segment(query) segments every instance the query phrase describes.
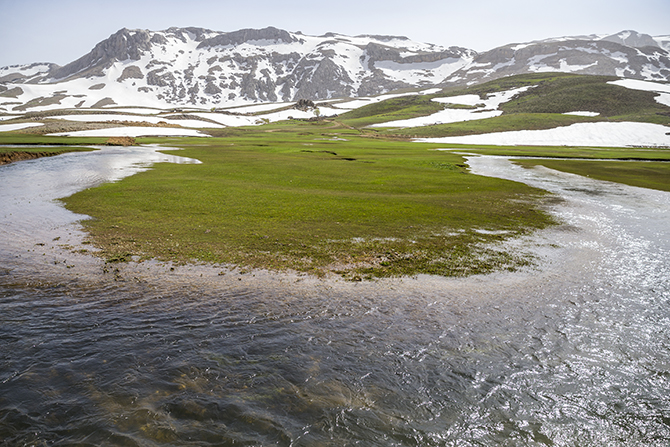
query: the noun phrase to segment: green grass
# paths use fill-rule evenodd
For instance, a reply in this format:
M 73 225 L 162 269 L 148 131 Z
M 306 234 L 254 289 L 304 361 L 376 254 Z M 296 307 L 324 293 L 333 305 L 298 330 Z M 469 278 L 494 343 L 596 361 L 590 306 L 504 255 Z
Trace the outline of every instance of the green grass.
M 541 165 L 553 169 L 601 180 L 616 182 L 634 186 L 666 191 L 670 191 L 670 162 L 628 162 L 593 160 L 516 160 L 515 162 L 526 167 Z
M 64 200 L 70 210 L 95 217 L 83 223 L 107 259 L 128 259 L 131 255 L 183 262 L 195 260 L 277 270 L 293 269 L 318 275 L 333 271 L 349 278 L 412 275 L 423 273 L 456 277 L 525 265 L 529 260 L 485 245 L 550 225 L 553 221 L 537 207 L 544 192 L 517 183 L 468 174 L 459 155 L 429 150 L 430 145 L 363 138 L 350 129 L 334 128 L 332 123 L 289 123 L 250 129 L 224 129 L 216 131 L 221 137 L 206 139 L 173 139 L 166 144 L 186 148 L 174 154 L 201 159 L 202 165 L 158 164 L 153 170 L 76 194 Z M 483 234 L 475 230 L 501 231 L 505 234 Z

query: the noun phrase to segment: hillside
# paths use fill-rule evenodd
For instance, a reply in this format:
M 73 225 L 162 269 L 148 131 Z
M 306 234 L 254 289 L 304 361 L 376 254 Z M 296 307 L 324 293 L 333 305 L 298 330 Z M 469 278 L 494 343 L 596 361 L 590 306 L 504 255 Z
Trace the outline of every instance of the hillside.
M 428 138 L 486 134 L 496 132 L 549 129 L 579 123 L 610 122 L 634 122 L 670 126 L 670 85 L 641 81 L 621 81 L 613 77 L 607 77 L 550 73 L 513 76 L 462 89 L 449 89 L 429 95 L 395 98 L 342 114 L 338 118 L 345 124 L 356 126 L 372 125 L 380 135 Z

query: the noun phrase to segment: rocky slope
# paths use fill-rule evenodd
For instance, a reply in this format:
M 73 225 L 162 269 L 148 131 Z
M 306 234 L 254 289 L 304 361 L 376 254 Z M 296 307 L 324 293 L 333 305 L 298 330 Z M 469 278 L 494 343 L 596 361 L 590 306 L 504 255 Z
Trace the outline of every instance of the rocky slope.
M 228 107 L 258 102 L 287 102 L 302 99 L 317 100 L 375 95 L 401 89 L 456 85 L 469 85 L 513 74 L 555 71 L 605 75 L 662 81 L 670 81 L 670 37 L 653 37 L 629 31 L 610 36 L 580 36 L 504 46 L 481 54 L 464 48 L 439 46 L 414 42 L 404 37 L 384 36 L 361 36 L 353 37 L 330 33 L 322 36 L 309 36 L 273 28 L 240 30 L 226 33 L 197 28 L 171 28 L 163 31 L 131 30 L 123 29 L 96 45 L 90 53 L 62 67 L 45 63 L 0 68 L 0 112 L 12 113 L 67 108 L 97 108 L 116 105 L 164 108 L 183 107 L 203 108 Z
M 351 37 L 335 34 L 313 37 L 272 28 L 223 33 L 197 28 L 173 28 L 158 32 L 122 29 L 97 45 L 90 53 L 63 67 L 48 64 L 0 68 L 0 82 L 4 83 L 3 97 L 16 99 L 20 109 L 56 104 L 62 107 L 92 107 L 110 104 L 167 107 L 176 106 L 212 107 L 253 102 L 294 101 L 300 99 L 322 100 L 331 98 L 373 95 L 398 89 L 431 86 L 470 62 L 475 55 L 474 51 L 456 47 L 448 48 L 414 42 L 404 37 L 382 36 L 365 36 Z
M 506 76 L 529 73 L 556 72 L 567 72 L 581 74 L 613 76 L 643 80 L 664 81 L 670 80 L 670 37 L 654 37 L 632 31 L 624 31 L 617 34 L 606 36 L 584 36 L 557 38 L 528 43 L 506 45 L 478 55 L 468 64 L 445 79 L 441 85 L 471 85 Z

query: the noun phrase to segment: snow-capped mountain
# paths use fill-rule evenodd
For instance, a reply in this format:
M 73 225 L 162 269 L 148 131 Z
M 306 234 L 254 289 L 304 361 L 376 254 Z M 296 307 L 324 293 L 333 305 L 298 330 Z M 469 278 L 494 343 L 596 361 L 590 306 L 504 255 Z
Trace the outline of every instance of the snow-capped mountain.
M 373 95 L 403 88 L 412 88 L 433 85 L 470 62 L 476 55 L 475 51 L 454 47 L 448 48 L 414 42 L 404 37 L 382 36 L 364 36 L 350 37 L 332 33 L 317 37 L 270 28 L 255 30 L 249 29 L 225 33 L 196 28 L 173 28 L 159 32 L 122 29 L 97 45 L 90 53 L 62 68 L 48 64 L 0 68 L 0 81 L 6 85 L 1 95 L 15 99 L 21 109 L 47 102 L 60 107 L 93 107 L 108 104 L 171 107 L 175 106 L 214 107 L 239 103 L 289 101 L 301 99 L 322 100 L 331 98 Z
M 412 41 L 405 37 L 367 35 L 354 37 L 331 33 L 321 36 L 309 36 L 273 28 L 219 32 L 198 28 L 171 28 L 163 31 L 133 30 L 123 29 L 96 45 L 90 53 L 62 67 L 45 63 L 0 68 L 0 112 L 23 112 L 68 108 L 96 108 L 115 105 L 165 108 L 182 107 L 204 108 L 227 107 L 259 102 L 284 102 L 302 99 L 317 100 L 375 95 L 401 89 L 456 85 L 469 85 L 515 74 L 552 71 L 614 76 L 647 80 L 670 81 L 670 36 L 655 37 L 630 31 L 607 36 L 596 35 L 555 38 L 527 43 L 506 45 L 481 54 L 461 47 L 444 47 Z
M 527 43 L 506 45 L 478 55 L 468 64 L 445 79 L 443 85 L 464 84 L 471 85 L 510 75 L 539 72 L 570 72 L 578 74 L 603 75 L 645 80 L 662 81 L 670 81 L 670 36 L 654 37 L 632 31 L 624 31 L 617 34 L 606 36 L 595 35 L 554 38 Z

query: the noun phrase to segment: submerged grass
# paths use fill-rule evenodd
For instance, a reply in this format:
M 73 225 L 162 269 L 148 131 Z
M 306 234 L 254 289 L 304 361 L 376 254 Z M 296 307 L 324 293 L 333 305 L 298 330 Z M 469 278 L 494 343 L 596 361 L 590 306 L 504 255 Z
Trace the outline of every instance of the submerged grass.
M 552 224 L 552 219 L 538 207 L 542 192 L 518 183 L 472 175 L 465 168 L 460 155 L 428 150 L 436 146 L 359 137 L 356 132 L 327 122 L 313 123 L 288 122 L 250 129 L 223 129 L 214 133 L 222 136 L 206 139 L 171 139 L 162 143 L 185 148 L 175 154 L 202 160 L 202 165 L 158 164 L 150 171 L 76 194 L 64 200 L 70 210 L 95 217 L 83 223 L 107 259 L 128 259 L 132 256 L 186 262 L 194 260 L 276 270 L 290 269 L 320 275 L 333 272 L 352 279 L 427 274 L 458 276 L 526 265 L 528 260 L 495 248 L 490 244 Z
M 516 160 L 517 163 L 525 167 L 531 167 L 540 165 L 557 170 L 589 177 L 596 179 L 622 183 L 627 185 L 666 191 L 670 191 L 670 162 L 644 162 L 589 160 Z

